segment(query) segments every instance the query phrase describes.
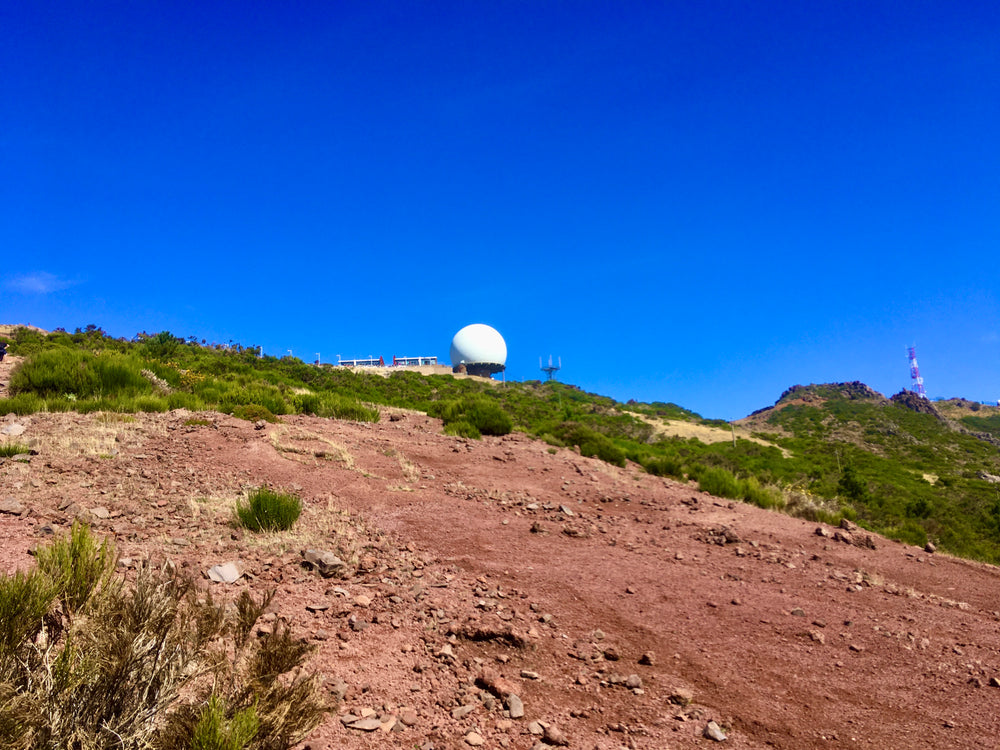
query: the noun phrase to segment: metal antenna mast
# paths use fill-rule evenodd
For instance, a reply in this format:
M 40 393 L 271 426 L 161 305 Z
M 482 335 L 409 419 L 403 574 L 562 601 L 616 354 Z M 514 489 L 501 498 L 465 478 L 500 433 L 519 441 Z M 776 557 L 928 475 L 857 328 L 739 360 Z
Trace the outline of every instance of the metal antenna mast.
M 547 366 L 543 366 L 541 356 L 540 359 L 540 369 L 548 375 L 547 379 L 552 381 L 554 373 L 561 369 L 561 357 L 558 358 L 558 365 L 554 365 L 552 357 L 550 354 Z
M 908 355 L 911 379 L 915 386 L 915 391 L 923 398 L 928 398 L 925 390 L 922 377 L 920 374 L 916 356 L 915 345 L 908 348 Z

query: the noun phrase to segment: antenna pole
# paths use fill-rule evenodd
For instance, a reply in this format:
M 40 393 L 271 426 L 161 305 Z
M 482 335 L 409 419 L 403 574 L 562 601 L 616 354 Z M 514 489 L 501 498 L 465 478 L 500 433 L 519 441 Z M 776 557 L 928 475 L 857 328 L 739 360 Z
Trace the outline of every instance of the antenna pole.
M 558 358 L 559 365 L 554 365 L 552 357 L 550 354 L 547 366 L 543 366 L 541 356 L 540 359 L 540 369 L 547 374 L 547 379 L 552 381 L 554 373 L 561 369 L 561 357 Z
M 924 399 L 928 399 L 924 386 L 924 382 L 923 378 L 920 374 L 915 351 L 915 345 L 908 348 L 908 356 L 911 379 L 915 387 L 915 392 Z

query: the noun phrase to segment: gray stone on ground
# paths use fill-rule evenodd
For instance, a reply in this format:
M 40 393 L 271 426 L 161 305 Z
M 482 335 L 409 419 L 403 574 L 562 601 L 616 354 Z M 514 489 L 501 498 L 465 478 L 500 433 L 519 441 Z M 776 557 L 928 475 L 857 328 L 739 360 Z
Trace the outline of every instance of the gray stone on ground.
M 523 703 L 519 696 L 511 692 L 506 699 L 506 703 L 511 719 L 523 718 L 524 714 L 524 708 Z
M 20 515 L 27 511 L 27 507 L 14 498 L 12 497 L 8 497 L 0 501 L 0 513 Z
M 369 717 L 347 724 L 348 728 L 366 731 L 374 731 L 380 728 L 381 722 L 378 717 Z
M 464 718 L 476 710 L 476 704 L 469 704 L 457 707 L 451 711 L 452 719 L 459 720 Z
M 719 742 L 724 741 L 727 739 L 726 735 L 715 721 L 709 721 L 704 730 L 703 736 L 708 739 Z
M 211 581 L 218 583 L 224 583 L 229 584 L 234 583 L 243 576 L 242 566 L 237 562 L 228 562 L 216 565 L 209 568 L 206 574 Z
M 26 427 L 22 424 L 18 423 L 7 425 L 0 429 L 0 434 L 12 437 L 17 437 L 21 435 L 26 431 Z
M 569 740 L 564 732 L 554 725 L 550 724 L 544 728 L 544 732 L 543 736 L 545 741 L 551 745 L 562 746 L 566 746 L 569 744 Z
M 324 578 L 328 578 L 339 573 L 346 563 L 332 552 L 325 550 L 307 549 L 302 553 L 303 557 L 303 566 L 316 571 Z

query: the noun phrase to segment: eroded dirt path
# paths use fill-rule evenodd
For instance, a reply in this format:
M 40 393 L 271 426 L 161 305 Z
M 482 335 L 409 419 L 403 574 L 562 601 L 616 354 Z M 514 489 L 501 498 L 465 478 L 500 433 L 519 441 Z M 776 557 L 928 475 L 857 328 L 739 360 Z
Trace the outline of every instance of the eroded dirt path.
M 0 571 L 31 565 L 28 548 L 42 540 L 45 523 L 64 530 L 80 514 L 113 538 L 126 559 L 169 558 L 196 575 L 218 562 L 239 561 L 248 575 L 222 592 L 276 587 L 275 611 L 318 647 L 311 667 L 323 673 L 337 707 L 308 741 L 311 748 L 465 747 L 478 736 L 484 747 L 531 748 L 539 741 L 531 722 L 551 723 L 577 748 L 680 748 L 713 745 L 701 736 L 709 719 L 729 730 L 725 746 L 740 748 L 991 748 L 1000 729 L 1000 620 L 1000 574 L 994 569 L 875 538 L 875 550 L 816 535 L 817 525 L 716 498 L 630 468 L 622 470 L 516 435 L 473 442 L 440 435 L 438 423 L 420 414 L 388 411 L 377 426 L 293 416 L 263 427 L 215 414 L 198 414 L 208 425 L 185 425 L 190 415 L 38 415 L 17 420 L 38 456 L 0 466 L 5 492 L 28 508 L 22 516 L 0 515 Z M 245 488 L 265 484 L 294 489 L 307 503 L 303 518 L 290 534 L 252 536 L 231 527 L 231 506 Z M 322 579 L 299 565 L 306 548 L 331 549 L 348 562 L 343 578 Z M 502 703 L 476 682 L 491 669 L 510 682 L 525 705 L 524 718 L 509 718 Z M 383 720 L 372 732 L 346 728 L 339 717 L 370 714 Z

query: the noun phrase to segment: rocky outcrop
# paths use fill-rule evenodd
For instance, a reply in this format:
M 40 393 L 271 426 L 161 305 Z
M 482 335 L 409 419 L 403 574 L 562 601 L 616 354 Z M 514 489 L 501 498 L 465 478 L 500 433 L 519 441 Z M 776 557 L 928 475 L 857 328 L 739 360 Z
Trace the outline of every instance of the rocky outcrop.
M 942 422 L 946 421 L 944 417 L 929 399 L 911 391 L 903 390 L 891 397 L 890 401 L 895 404 L 903 407 L 915 412 L 920 413 L 930 414 L 934 416 Z

